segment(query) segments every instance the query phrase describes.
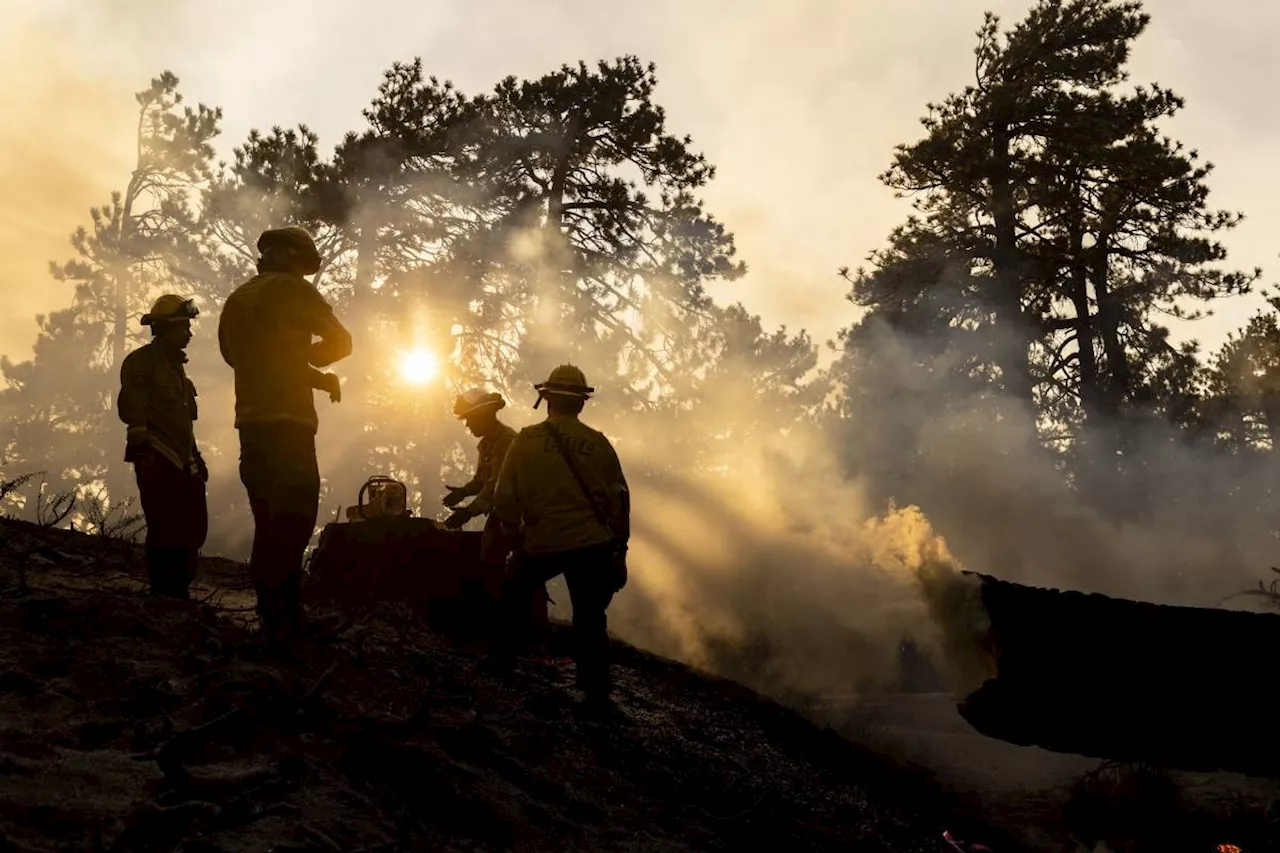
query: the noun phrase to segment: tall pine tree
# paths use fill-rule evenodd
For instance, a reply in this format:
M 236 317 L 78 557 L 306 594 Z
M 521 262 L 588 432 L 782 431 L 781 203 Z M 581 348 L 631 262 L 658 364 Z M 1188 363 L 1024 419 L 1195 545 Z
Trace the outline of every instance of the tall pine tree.
M 845 334 L 848 370 L 868 371 L 876 357 L 857 349 L 883 344 L 883 328 L 904 336 L 912 345 L 900 349 L 933 373 L 939 399 L 982 400 L 984 386 L 1031 411 L 1042 443 L 1074 459 L 1073 472 L 1100 489 L 1127 461 L 1133 424 L 1153 415 L 1177 418 L 1182 404 L 1167 380 L 1194 368 L 1193 353 L 1170 345 L 1160 314 L 1183 314 L 1184 303 L 1245 291 L 1257 275 L 1219 270 L 1225 251 L 1212 235 L 1239 222 L 1239 216 L 1207 207 L 1209 166 L 1161 133 L 1159 124 L 1182 108 L 1181 98 L 1158 86 L 1126 86 L 1130 48 L 1149 23 L 1139 3 L 1113 0 L 1041 0 L 1020 24 L 1005 33 L 991 14 L 978 32 L 975 84 L 929 108 L 923 140 L 900 147 L 883 181 L 901 194 L 914 195 L 917 213 L 891 235 L 890 242 L 854 280 L 851 299 L 870 310 L 858 328 Z

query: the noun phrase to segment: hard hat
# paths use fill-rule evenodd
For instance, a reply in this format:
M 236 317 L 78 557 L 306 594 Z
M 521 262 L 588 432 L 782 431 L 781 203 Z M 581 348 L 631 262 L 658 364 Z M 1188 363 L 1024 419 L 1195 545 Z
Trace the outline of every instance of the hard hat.
M 584 373 L 574 365 L 568 364 L 563 364 L 552 370 L 547 380 L 534 386 L 541 396 L 548 394 L 577 397 L 584 399 L 588 398 L 594 392 L 595 388 L 588 386 Z
M 154 303 L 150 311 L 141 318 L 141 325 L 151 325 L 168 321 L 193 319 L 199 314 L 199 310 L 194 304 L 193 300 L 172 294 L 166 294 L 159 297 Z
M 482 410 L 492 407 L 495 411 L 502 408 L 506 405 L 504 397 L 497 393 L 489 393 L 480 388 L 474 388 L 460 395 L 456 400 L 454 406 L 454 413 L 459 419 L 463 419 Z
M 321 260 L 311 234 L 300 226 L 293 225 L 282 228 L 263 231 L 257 242 L 257 249 L 263 253 L 272 248 L 281 248 L 290 250 L 296 254 L 303 264 L 302 274 L 311 275 L 319 270 Z

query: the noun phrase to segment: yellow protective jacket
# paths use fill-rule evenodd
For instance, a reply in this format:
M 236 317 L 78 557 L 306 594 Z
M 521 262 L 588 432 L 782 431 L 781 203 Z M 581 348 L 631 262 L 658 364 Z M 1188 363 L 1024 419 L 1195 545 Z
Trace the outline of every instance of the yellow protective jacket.
M 185 354 L 166 350 L 153 341 L 130 353 L 122 362 L 120 372 L 121 387 L 117 399 L 117 413 L 127 428 L 125 461 L 134 462 L 134 454 L 139 447 L 148 445 L 181 469 L 194 471 L 198 455 L 194 434 L 194 422 L 197 418 L 196 388 L 184 371 Z
M 509 449 L 516 436 L 515 430 L 508 426 L 499 422 L 497 431 L 494 435 L 482 437 L 478 444 L 478 461 L 474 477 L 462 487 L 467 496 L 477 496 L 468 506 L 477 514 L 487 514 L 492 510 L 494 496 L 501 467 Z
M 492 512 L 504 523 L 521 529 L 525 554 L 545 554 L 597 545 L 615 539 L 626 542 L 630 533 L 629 491 L 617 454 L 607 438 L 572 415 L 557 415 L 521 430 L 513 441 L 500 472 Z M 548 422 L 559 431 L 588 488 L 608 522 L 608 527 L 602 526 L 547 429 Z
M 326 366 L 351 354 L 351 336 L 335 317 L 333 310 L 313 286 L 301 276 L 284 272 L 268 272 L 259 274 L 235 290 L 226 301 L 219 320 L 218 336 L 221 354 L 235 372 L 235 426 L 287 422 L 309 427 L 314 433 L 319 425 L 312 392 L 317 387 L 318 367 Z

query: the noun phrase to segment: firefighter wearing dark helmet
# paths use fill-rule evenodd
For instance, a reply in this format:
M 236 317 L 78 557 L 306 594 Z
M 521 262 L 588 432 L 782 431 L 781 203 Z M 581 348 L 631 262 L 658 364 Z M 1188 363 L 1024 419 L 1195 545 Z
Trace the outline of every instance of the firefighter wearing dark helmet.
M 185 374 L 186 348 L 192 338 L 191 321 L 200 313 L 191 300 L 168 294 L 159 297 L 140 323 L 151 328 L 152 341 L 127 355 L 120 366 L 121 387 L 117 400 L 118 415 L 127 427 L 125 461 L 133 464 L 146 525 L 145 549 L 150 591 L 154 595 L 188 599 L 199 551 L 205 542 L 208 527 L 206 493 L 208 471 L 194 438 L 194 422 L 197 418 L 196 387 Z
M 352 338 L 314 286 L 303 277 L 319 272 L 322 260 L 309 233 L 298 226 L 265 231 L 258 240 L 258 274 L 235 290 L 226 301 L 219 322 L 219 343 L 223 359 L 234 369 L 235 423 L 240 438 L 240 477 L 246 489 L 255 525 L 250 570 L 257 595 L 257 609 L 267 641 L 277 643 L 296 637 L 304 627 L 304 615 L 300 599 L 303 555 L 314 530 L 318 512 L 320 481 L 315 447 L 318 419 L 312 391 L 325 390 L 334 403 L 342 398 L 337 376 L 317 370 L 351 355 Z
M 630 532 L 629 492 L 618 456 L 607 438 L 578 419 L 585 403 L 594 391 L 579 368 L 563 364 L 552 371 L 546 382 L 534 386 L 539 396 L 535 408 L 545 400 L 549 411 L 545 420 L 521 430 L 509 450 L 498 479 L 493 511 L 503 524 L 519 530 L 521 550 L 502 592 L 503 627 L 494 661 L 499 670 L 510 666 L 518 649 L 523 623 L 519 615 L 540 586 L 563 573 L 571 599 L 577 682 L 589 707 L 600 709 L 609 706 L 612 686 L 608 656 L 606 609 L 627 580 L 625 558 Z
M 454 406 L 454 415 L 464 422 L 469 431 L 478 438 L 478 460 L 474 476 L 463 486 L 447 486 L 449 491 L 442 504 L 454 510 L 444 525 L 451 529 L 458 529 L 475 517 L 488 514 L 491 509 L 499 471 L 508 450 L 516 435 L 515 430 L 498 420 L 497 412 L 507 404 L 499 393 L 488 393 L 476 387 L 457 397 Z M 456 506 L 468 497 L 474 498 L 465 508 Z

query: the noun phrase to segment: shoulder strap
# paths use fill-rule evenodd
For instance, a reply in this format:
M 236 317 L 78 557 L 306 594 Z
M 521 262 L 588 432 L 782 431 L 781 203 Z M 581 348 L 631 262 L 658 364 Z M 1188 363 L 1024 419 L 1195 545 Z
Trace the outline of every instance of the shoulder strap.
M 564 459 L 577 484 L 590 505 L 599 524 L 612 536 L 613 532 L 606 513 L 593 498 L 590 490 L 586 484 L 571 454 L 564 443 L 563 436 L 549 420 L 544 423 L 560 454 Z

